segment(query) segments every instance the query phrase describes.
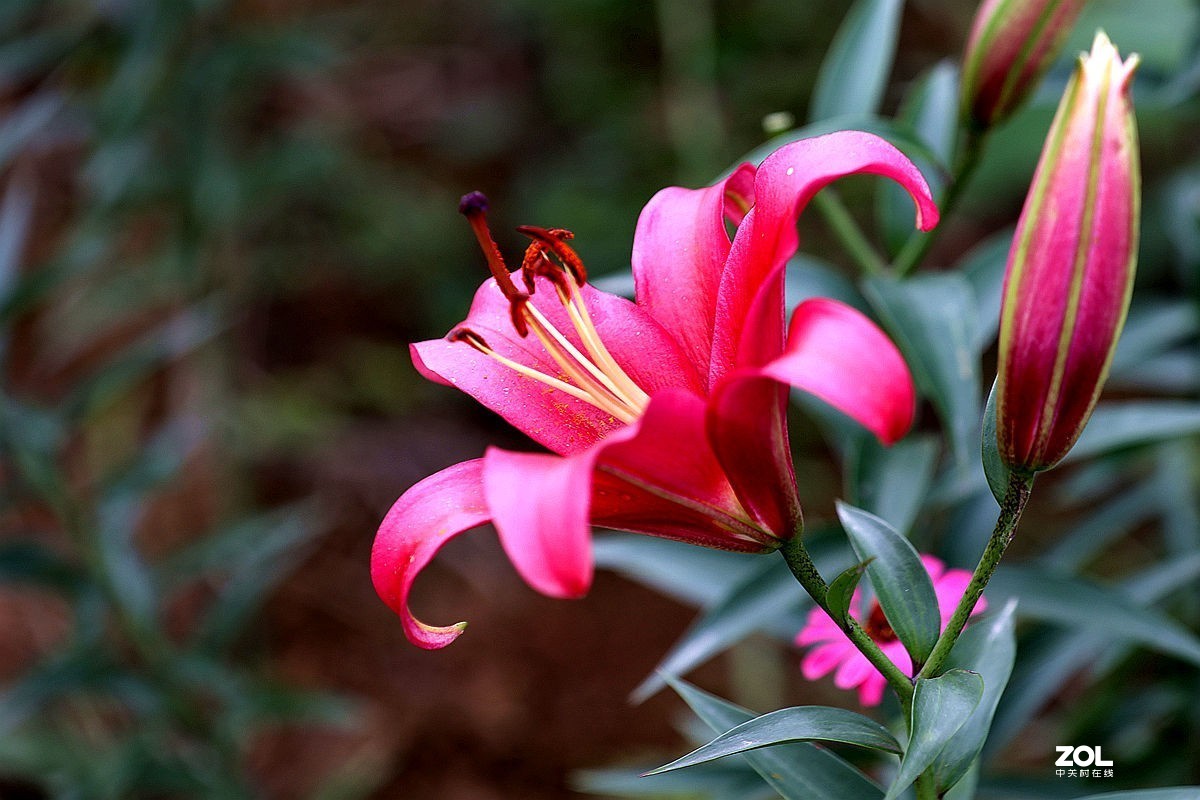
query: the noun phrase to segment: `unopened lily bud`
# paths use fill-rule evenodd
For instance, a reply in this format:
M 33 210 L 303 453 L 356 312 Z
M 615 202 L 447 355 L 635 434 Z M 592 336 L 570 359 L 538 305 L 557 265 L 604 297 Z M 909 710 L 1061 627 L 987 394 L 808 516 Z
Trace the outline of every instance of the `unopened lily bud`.
M 1083 55 L 1058 108 L 1018 224 L 1008 262 L 1001 318 L 997 396 L 997 443 L 1001 457 L 1010 468 L 1028 472 L 1050 468 L 1070 450 L 1090 416 L 1104 382 L 1127 311 L 1135 273 L 1140 211 L 1140 179 L 1136 128 L 1129 90 L 1138 57 L 1122 60 L 1106 35 L 1098 32 L 1091 53 Z
M 1023 103 L 1044 73 L 1057 57 L 1067 35 L 1087 0 L 984 0 L 976 15 L 963 60 L 962 109 L 977 127 L 988 128 L 1004 120 Z

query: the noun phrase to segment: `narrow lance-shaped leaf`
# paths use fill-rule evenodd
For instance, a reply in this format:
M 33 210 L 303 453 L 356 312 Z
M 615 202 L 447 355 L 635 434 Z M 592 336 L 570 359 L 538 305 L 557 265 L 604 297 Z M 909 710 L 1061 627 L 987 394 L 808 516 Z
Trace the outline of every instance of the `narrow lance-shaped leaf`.
M 812 122 L 843 116 L 872 114 L 877 110 L 885 90 L 895 53 L 903 4 L 902 0 L 858 0 L 847 14 L 824 60 L 816 82 L 810 115 Z
M 958 75 L 956 67 L 950 61 L 943 61 L 921 77 L 902 102 L 897 121 L 911 126 L 914 134 L 939 157 L 936 163 L 918 162 L 934 190 L 935 198 L 940 198 L 945 181 L 944 175 L 954 156 L 955 141 L 958 131 Z M 913 233 L 911 204 L 902 193 L 885 184 L 880 184 L 876 197 L 876 210 L 888 248 L 895 255 Z
M 847 504 L 838 503 L 838 515 L 856 553 L 863 560 L 872 559 L 866 570 L 887 621 L 913 658 L 914 664 L 924 663 L 940 634 L 940 615 L 936 595 L 929 575 L 912 545 L 881 519 Z
M 984 689 L 983 680 L 978 674 L 961 670 L 952 670 L 936 678 L 919 680 L 916 685 L 913 702 L 912 734 L 898 773 L 884 800 L 895 800 L 931 765 L 945 746 L 964 724 L 978 705 Z
M 1019 597 L 1021 615 L 1046 621 L 1076 630 L 1087 629 L 1102 631 L 1111 639 L 1127 639 L 1158 651 L 1171 654 L 1200 666 L 1200 639 L 1177 622 L 1159 612 L 1142 607 L 1118 590 L 1101 586 L 1085 580 L 1026 566 L 1000 566 L 988 587 L 990 597 Z
M 967 720 L 937 756 L 933 768 L 940 792 L 956 786 L 967 774 L 986 741 L 993 716 L 1011 674 L 1016 654 L 1015 627 L 1016 600 L 1012 600 L 999 612 L 971 626 L 960 636 L 948 659 L 947 667 L 974 671 L 982 677 L 984 691 L 978 705 Z
M 981 452 L 984 471 L 988 485 L 998 504 L 1003 504 L 1009 481 L 1009 471 L 1000 456 L 996 432 L 996 387 L 994 383 L 987 400 L 983 414 Z
M 665 685 L 663 674 L 682 675 L 761 628 L 766 620 L 774 621 L 794 617 L 793 631 L 802 622 L 801 613 L 810 603 L 783 562 L 777 558 L 761 561 L 760 567 L 738 582 L 727 595 L 697 620 L 662 659 L 654 672 L 635 689 L 630 699 L 636 703 L 643 702 Z
M 884 794 L 878 786 L 855 768 L 828 750 L 804 742 L 745 753 L 742 757 L 786 800 L 877 800 Z M 670 685 L 714 733 L 720 733 L 754 718 L 754 714 L 703 691 L 685 682 L 669 678 Z
M 871 561 L 869 559 L 847 569 L 840 574 L 830 583 L 826 597 L 826 609 L 830 615 L 839 625 L 843 626 L 847 624 L 849 617 L 849 609 L 854 593 Z
M 656 774 L 686 768 L 727 756 L 774 745 L 808 741 L 819 741 L 849 744 L 899 755 L 902 751 L 898 742 L 885 728 L 869 718 L 848 710 L 821 706 L 805 706 L 783 709 L 760 716 L 739 725 L 677 760 L 647 773 Z
M 977 414 L 980 403 L 978 367 L 974 344 L 978 338 L 977 301 L 970 283 L 960 274 L 945 273 L 919 276 L 905 281 L 874 277 L 863 282 L 863 290 L 908 361 L 919 389 L 933 404 L 948 436 L 957 462 L 962 465 L 969 461 L 977 428 Z

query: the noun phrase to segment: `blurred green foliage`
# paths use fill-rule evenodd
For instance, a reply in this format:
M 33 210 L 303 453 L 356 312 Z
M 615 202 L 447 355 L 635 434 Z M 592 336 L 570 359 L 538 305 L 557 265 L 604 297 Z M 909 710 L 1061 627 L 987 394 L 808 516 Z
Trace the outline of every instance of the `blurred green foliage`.
M 6 0 L 0 17 L 0 581 L 28 592 L 65 633 L 30 655 L 0 699 L 0 792 L 75 798 L 259 797 L 250 755 L 257 736 L 276 725 L 361 725 L 348 699 L 275 680 L 260 634 L 264 604 L 339 520 L 310 475 L 279 488 L 270 478 L 272 464 L 301 465 L 354 419 L 421 415 L 453 399 L 419 382 L 407 364 L 406 341 L 439 335 L 460 318 L 482 273 L 455 199 L 474 187 L 492 195 L 498 230 L 523 222 L 570 227 L 596 274 L 625 272 L 637 213 L 654 191 L 670 183 L 704 184 L 764 141 L 763 118 L 776 112 L 812 120 L 817 73 L 848 3 L 684 2 L 271 2 L 267 0 Z M 1138 99 L 1148 181 L 1141 287 L 1113 384 L 1125 394 L 1200 400 L 1200 153 L 1194 140 L 1200 72 L 1196 8 L 1184 0 L 1155 0 L 1152 15 L 1115 0 L 1097 0 L 1079 35 L 1102 23 L 1121 47 L 1143 53 Z M 998 717 L 1010 737 L 1056 697 L 1070 697 L 1047 715 L 1062 741 L 1113 742 L 1128 783 L 1196 781 L 1196 671 L 1145 651 L 1112 651 L 1084 670 L 1099 645 L 1093 632 L 1051 639 L 1046 620 L 1027 620 L 1013 687 Z M 1156 574 L 1155 566 L 1197 551 L 1199 469 L 1195 437 L 1118 451 L 1081 468 L 1055 490 L 1076 528 L 1044 562 L 1118 581 L 1143 604 L 1163 602 L 1194 630 L 1200 610 L 1195 584 Z M 973 347 L 986 352 L 1005 244 L 1066 66 L 1051 74 L 1042 101 L 997 134 L 933 263 L 962 266 L 979 305 L 961 310 L 982 320 Z M 867 497 L 879 473 L 934 496 L 913 535 L 961 562 L 977 543 L 938 535 L 977 520 L 991 496 L 964 485 L 951 460 L 932 481 L 935 455 L 922 444 L 888 465 L 871 453 L 847 453 L 847 487 Z M 930 67 L 957 54 L 972 7 L 953 0 L 913 0 L 897 15 L 901 46 L 878 99 L 886 118 Z M 821 255 L 797 275 L 867 307 L 827 227 L 805 219 L 807 249 Z M 750 632 L 737 624 L 712 575 L 748 576 L 696 556 L 713 597 L 682 599 L 711 609 L 723 647 Z M 309 793 L 314 798 L 367 797 L 385 778 L 351 760 Z M 860 222 L 875 209 L 868 184 L 849 183 L 844 194 Z M 746 796 L 762 796 L 743 770 L 713 769 Z M 919 145 L 919 125 L 860 119 Z M 954 423 L 976 425 L 975 384 Z M 812 437 L 802 439 L 802 465 L 828 456 Z M 963 255 L 997 229 L 1001 246 Z M 684 642 L 673 657 L 710 657 Z M 688 568 L 670 551 L 677 584 Z M 1138 703 L 1119 689 L 1138 682 Z M 1129 495 L 1147 504 L 1117 508 Z

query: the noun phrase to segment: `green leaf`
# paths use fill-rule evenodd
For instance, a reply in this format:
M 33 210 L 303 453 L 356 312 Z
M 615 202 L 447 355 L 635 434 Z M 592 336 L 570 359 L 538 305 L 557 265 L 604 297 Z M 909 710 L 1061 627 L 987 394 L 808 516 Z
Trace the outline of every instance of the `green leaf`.
M 0 169 L 6 168 L 13 159 L 33 140 L 44 133 L 58 117 L 64 106 L 64 99 L 55 92 L 43 91 L 26 100 L 18 107 L 6 113 L 0 125 Z
M 977 299 L 978 307 L 977 317 L 978 325 L 974 351 L 979 354 L 986 350 L 997 336 L 1007 262 L 1013 234 L 1013 229 L 1006 229 L 988 238 L 970 250 L 958 263 L 957 269 L 970 283 Z
M 939 453 L 937 438 L 926 435 L 917 435 L 909 437 L 890 447 L 883 446 L 873 437 L 859 437 L 856 456 L 850 464 L 851 490 L 856 505 L 882 518 L 904 535 L 911 530 L 932 482 Z
M 0 305 L 5 300 L 18 278 L 36 197 L 34 185 L 26 172 L 17 170 L 10 182 L 0 209 Z
M 1022 639 L 1022 658 L 1017 663 L 1010 681 L 1011 688 L 996 713 L 985 749 L 988 754 L 1002 749 L 1052 697 L 1058 694 L 1069 680 L 1077 685 L 1091 672 L 1097 678 L 1103 671 L 1097 669 L 1104 655 L 1114 656 L 1114 644 L 1106 630 L 1094 626 L 1066 634 L 1056 631 L 1051 635 Z M 1164 598 L 1180 588 L 1193 586 L 1200 573 L 1200 551 L 1158 567 L 1148 569 L 1121 583 L 1121 590 L 1138 606 L 1147 606 Z
M 1103 632 L 1111 639 L 1125 639 L 1200 665 L 1200 640 L 1177 622 L 1155 611 L 1142 607 L 1119 590 L 1098 585 L 1089 581 L 1033 567 L 1001 565 L 987 588 L 988 598 L 994 602 L 1001 598 L 1014 597 L 1019 599 L 1021 615 L 1076 630 L 1088 629 Z
M 218 586 L 216 598 L 193 633 L 193 641 L 200 652 L 215 653 L 232 644 L 255 616 L 272 591 L 308 556 L 315 538 L 323 529 L 311 503 L 297 503 L 283 509 L 246 519 L 211 537 L 220 550 L 227 547 L 235 556 L 215 566 L 227 576 Z
M 742 757 L 786 800 L 877 800 L 884 794 L 876 784 L 852 766 L 828 750 L 807 743 L 776 746 L 766 750 L 745 753 Z M 680 680 L 668 678 L 669 684 L 713 732 L 719 734 L 754 718 L 754 714 Z
M 789 631 L 799 630 L 803 623 L 802 613 L 811 603 L 781 559 L 761 559 L 759 566 L 734 585 L 725 597 L 707 610 L 671 648 L 651 674 L 632 692 L 632 702 L 641 703 L 665 686 L 664 674 L 682 675 L 764 626 L 786 620 Z
M 1189 787 L 1179 787 L 1139 790 L 1121 791 L 1090 795 L 1079 800 L 1197 800 L 1200 796 L 1200 786 L 1191 786 Z
M 593 546 L 596 567 L 613 570 L 631 579 L 688 605 L 708 607 L 720 602 L 747 576 L 761 568 L 761 559 L 755 556 L 703 548 L 671 540 L 644 536 L 614 533 L 597 536 Z
M 975 623 L 966 629 L 955 644 L 947 662 L 948 668 L 967 670 L 980 674 L 984 688 L 981 699 L 971 715 L 938 755 L 932 766 L 941 792 L 958 784 L 966 775 L 982 749 L 988 735 L 992 719 L 1012 671 L 1016 653 L 1015 628 L 1015 601 L 1010 601 L 1000 612 Z
M 936 65 L 916 82 L 903 101 L 898 116 L 898 121 L 911 127 L 915 135 L 935 153 L 943 165 L 952 162 L 958 127 L 958 69 L 948 60 Z M 878 183 L 876 209 L 888 248 L 894 255 L 914 233 L 912 202 L 905 191 L 892 181 Z M 933 170 L 925 168 L 930 165 L 919 164 L 931 183 L 935 198 L 939 198 L 944 180 Z
M 659 774 L 709 762 L 727 756 L 780 744 L 810 741 L 838 742 L 896 754 L 903 753 L 900 745 L 887 729 L 873 720 L 849 710 L 822 706 L 802 706 L 783 709 L 757 717 L 735 727 L 688 754 L 647 774 Z
M 1195 336 L 1200 332 L 1200 312 L 1192 299 L 1154 298 L 1141 300 L 1131 308 L 1123 328 L 1110 370 L 1110 380 L 1120 379 L 1125 372 L 1136 369 L 1146 361 Z
M 142 497 L 128 492 L 105 499 L 100 508 L 96 541 L 98 553 L 109 581 L 109 586 L 133 624 L 144 633 L 152 630 L 158 624 L 159 596 L 157 581 L 134 541 L 133 537 L 148 506 Z
M 820 297 L 836 299 L 867 314 L 868 308 L 866 302 L 852 281 L 843 274 L 833 265 L 816 257 L 803 253 L 798 253 L 789 260 L 785 276 L 788 314 L 801 302 L 807 299 Z
M 895 800 L 931 765 L 945 746 L 966 722 L 980 702 L 984 689 L 983 679 L 978 674 L 961 670 L 952 670 L 936 678 L 919 680 L 916 685 L 913 701 L 913 731 L 897 775 L 884 800 Z
M 910 366 L 919 390 L 934 403 L 950 441 L 955 460 L 961 465 L 969 462 L 977 429 L 980 402 L 978 366 L 974 347 L 978 337 L 976 316 L 977 302 L 972 288 L 963 276 L 955 273 L 919 275 L 904 281 L 887 278 L 868 278 L 863 283 L 864 293 L 896 341 Z
M 1078 441 L 1066 457 L 1065 461 L 1077 461 L 1134 445 L 1200 434 L 1200 403 L 1165 401 L 1138 401 L 1115 404 L 1103 404 L 1097 407 Z
M 1152 520 L 1157 514 L 1156 502 L 1159 487 L 1148 481 L 1110 495 L 1111 499 L 1097 501 L 1088 514 L 1060 534 L 1058 541 L 1047 549 L 1038 561 L 1057 572 L 1077 572 L 1106 547 L 1123 535 Z
M 69 416 L 81 416 L 96 412 L 127 392 L 168 363 L 179 360 L 213 339 L 222 329 L 213 304 L 199 303 L 178 313 L 135 342 L 117 357 L 107 361 L 91 375 L 77 384 L 65 403 Z
M 74 593 L 87 579 L 85 573 L 78 566 L 46 547 L 41 542 L 30 540 L 16 540 L 0 543 L 0 582 L 27 583 L 55 589 L 67 593 Z
M 667 798 L 721 800 L 772 800 L 778 796 L 748 765 L 723 763 L 703 765 L 683 772 L 644 776 L 644 770 L 618 768 L 580 771 L 572 775 L 572 787 L 575 791 L 612 797 L 663 800 Z
M 913 658 L 915 664 L 924 663 L 940 634 L 940 614 L 936 596 L 930 578 L 913 546 L 882 519 L 840 501 L 837 507 L 839 518 L 858 557 L 864 561 L 870 560 L 867 572 L 879 603 L 890 625 Z
M 837 576 L 829 585 L 826 597 L 826 607 L 832 618 L 841 626 L 847 625 L 849 615 L 849 608 L 855 590 L 872 559 L 869 559 L 847 569 Z
M 994 381 L 985 406 L 982 423 L 982 431 L 981 452 L 984 471 L 989 488 L 998 504 L 1002 506 L 1009 482 L 1009 470 L 1000 456 L 997 435 L 997 419 L 996 400 L 997 382 Z
M 902 0 L 858 0 L 846 15 L 826 55 L 817 77 L 809 116 L 811 121 L 821 121 L 843 116 L 872 114 L 878 110 L 888 79 L 895 53 L 903 4 Z

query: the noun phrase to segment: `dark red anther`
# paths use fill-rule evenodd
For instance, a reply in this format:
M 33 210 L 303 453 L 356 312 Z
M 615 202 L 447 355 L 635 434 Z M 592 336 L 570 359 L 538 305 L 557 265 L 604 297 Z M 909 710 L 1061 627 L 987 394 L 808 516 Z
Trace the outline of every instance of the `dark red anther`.
M 525 304 L 529 302 L 530 298 L 528 294 L 519 292 L 510 298 L 510 315 L 513 327 L 519 336 L 523 338 L 528 335 L 528 325 L 526 315 Z
M 491 350 L 490 346 L 482 336 L 466 326 L 458 326 L 449 332 L 446 337 L 447 341 L 465 343 L 477 350 L 481 352 L 487 352 Z
M 552 282 L 561 295 L 568 289 L 567 281 L 569 280 L 565 271 L 549 260 L 546 252 L 547 248 L 545 244 L 538 240 L 534 240 L 526 250 L 520 271 L 525 285 L 532 295 L 535 288 L 534 278 L 540 276 Z
M 587 281 L 587 273 L 583 262 L 571 247 L 565 244 L 566 240 L 572 239 L 574 235 L 571 231 L 563 229 L 548 229 L 532 226 L 520 226 L 516 229 L 535 241 L 543 244 L 547 250 L 556 256 L 575 281 L 577 285 L 582 286 Z

